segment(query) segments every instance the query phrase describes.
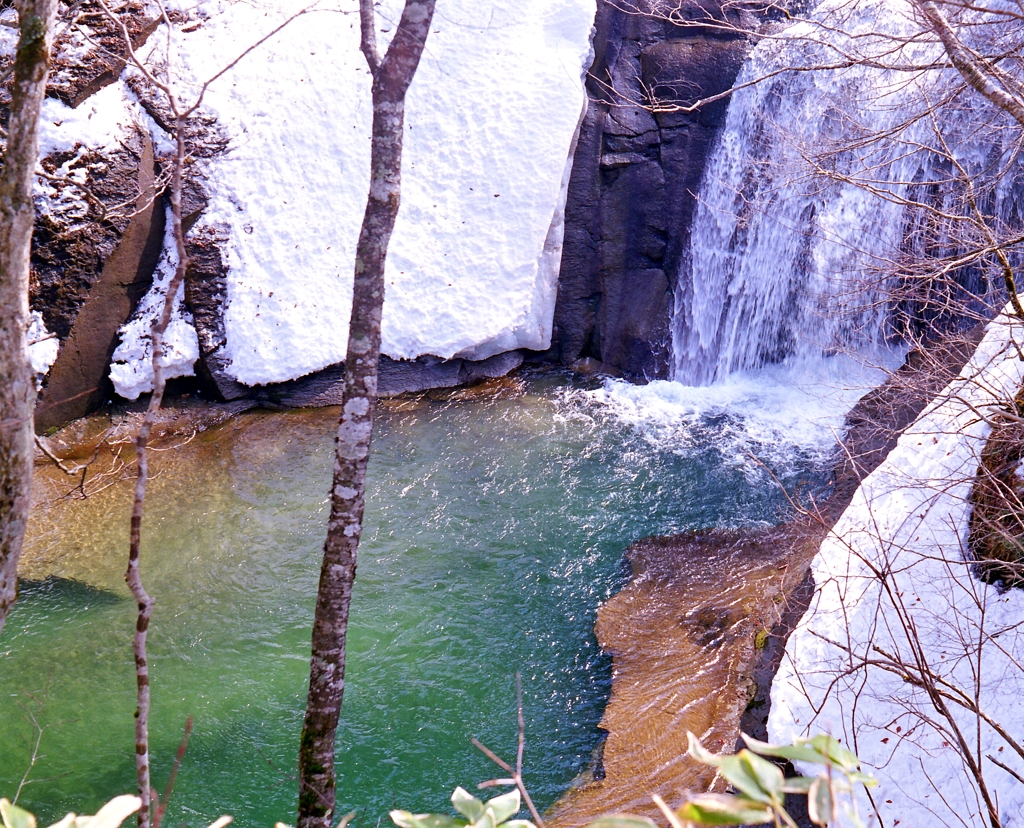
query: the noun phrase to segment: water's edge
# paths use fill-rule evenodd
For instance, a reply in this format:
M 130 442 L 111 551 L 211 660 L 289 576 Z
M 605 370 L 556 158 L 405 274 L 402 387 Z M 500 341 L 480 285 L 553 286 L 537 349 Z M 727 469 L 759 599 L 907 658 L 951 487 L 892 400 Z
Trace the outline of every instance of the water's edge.
M 985 332 L 980 325 L 967 336 L 935 345 L 926 353 L 915 350 L 883 384 L 866 394 L 846 416 L 845 436 L 835 464 L 830 496 L 785 523 L 769 528 L 709 529 L 646 539 L 627 548 L 624 556 L 634 571 L 628 584 L 599 609 L 596 631 L 600 645 L 613 659 L 611 696 L 600 725 L 608 734 L 596 772 L 573 787 L 549 812 L 548 822 L 557 828 L 574 828 L 605 813 L 626 812 L 657 818 L 660 814 L 650 796 L 656 792 L 671 803 L 685 790 L 708 790 L 715 773 L 686 757 L 687 731 L 695 732 L 710 749 L 719 751 L 742 747 L 740 732 L 766 740 L 771 688 L 790 635 L 808 608 L 815 589 L 809 567 L 824 538 L 854 497 L 861 481 L 884 461 L 902 433 L 967 362 Z M 717 586 L 718 598 L 708 603 Z

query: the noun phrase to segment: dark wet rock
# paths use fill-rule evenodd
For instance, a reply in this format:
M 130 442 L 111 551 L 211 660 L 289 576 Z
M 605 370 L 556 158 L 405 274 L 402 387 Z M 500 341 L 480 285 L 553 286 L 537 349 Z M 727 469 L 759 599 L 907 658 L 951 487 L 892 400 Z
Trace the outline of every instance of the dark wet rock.
M 378 386 L 379 397 L 389 397 L 409 393 L 468 385 L 503 376 L 519 367 L 523 361 L 523 353 L 513 350 L 479 361 L 459 359 L 445 360 L 435 357 L 427 356 L 412 360 L 396 360 L 381 356 Z M 254 398 L 273 404 L 291 408 L 340 405 L 344 379 L 344 366 L 339 364 L 294 381 L 253 389 Z
M 129 55 L 121 27 L 110 20 L 99 4 L 93 0 L 86 0 L 80 3 L 61 3 L 58 20 L 58 37 L 54 45 L 54 59 L 52 63 L 47 95 L 60 100 L 74 109 L 89 97 L 117 80 L 126 67 Z M 160 17 L 154 7 L 139 0 L 129 0 L 117 8 L 118 18 L 127 30 L 134 50 L 141 48 L 160 23 Z
M 147 138 L 138 132 L 130 134 L 120 149 L 103 154 L 82 148 L 54 153 L 41 160 L 40 167 L 55 179 L 45 181 L 51 192 L 45 198 L 37 199 L 38 216 L 35 224 L 31 265 L 30 303 L 33 309 L 40 312 L 48 328 L 62 341 L 69 335 L 74 320 L 101 273 L 105 262 L 113 253 L 131 222 L 130 216 L 139 197 L 140 163 Z M 78 184 L 70 180 L 72 176 L 82 179 Z
M 226 149 L 229 143 L 228 135 L 220 128 L 215 117 L 199 111 L 190 116 L 186 121 L 184 130 L 189 164 L 195 159 L 212 157 Z M 136 97 L 145 112 L 151 117 L 158 127 L 170 136 L 176 132 L 176 122 L 164 93 L 154 87 L 140 74 L 128 73 L 123 80 Z M 187 227 L 205 207 L 207 200 L 200 185 L 193 177 L 186 175 L 183 197 L 183 219 Z M 160 159 L 169 168 L 170 157 Z
M 95 223 L 66 229 L 66 236 L 56 235 L 33 252 L 33 302 L 58 334 L 65 331 L 58 356 L 46 379 L 46 383 L 36 409 L 36 429 L 42 432 L 88 413 L 109 399 L 111 389 L 107 372 L 119 332 L 150 285 L 163 242 L 163 210 L 159 206 L 156 191 L 156 169 L 152 143 L 148 135 L 136 135 L 140 151 L 131 177 L 124 170 L 110 176 L 115 190 L 131 181 L 134 194 L 126 211 L 134 208 L 133 216 L 118 221 L 126 226 L 120 234 L 114 220 L 102 225 L 110 231 L 94 243 L 90 256 L 61 258 L 61 253 L 89 251 L 88 232 L 96 227 Z M 50 290 L 56 293 L 58 301 L 50 302 Z M 45 260 L 46 268 L 41 265 L 47 253 L 54 254 Z
M 738 5 L 699 0 L 668 4 L 653 0 L 636 0 L 634 14 L 621 4 L 599 3 L 596 23 L 595 58 L 587 86 L 590 105 L 581 128 L 570 181 L 553 342 L 563 365 L 587 356 L 614 367 L 633 379 L 665 378 L 670 370 L 670 319 L 677 276 L 688 240 L 698 187 L 711 147 L 724 120 L 727 98 L 687 114 L 679 109 L 729 89 L 750 46 L 742 31 L 752 29 L 757 22 Z
M 623 373 L 613 366 L 608 365 L 590 357 L 585 357 L 577 360 L 568 366 L 570 370 L 585 376 L 602 375 L 617 377 L 621 377 Z
M 219 399 L 226 401 L 239 399 L 251 396 L 251 390 L 237 382 L 228 372 L 229 361 L 225 355 L 226 335 L 223 314 L 226 300 L 227 280 L 227 267 L 219 250 L 226 239 L 226 232 L 215 227 L 205 226 L 192 231 L 186 240 L 189 260 L 185 278 L 185 304 L 192 315 L 199 343 L 200 357 L 196 370 L 206 389 Z

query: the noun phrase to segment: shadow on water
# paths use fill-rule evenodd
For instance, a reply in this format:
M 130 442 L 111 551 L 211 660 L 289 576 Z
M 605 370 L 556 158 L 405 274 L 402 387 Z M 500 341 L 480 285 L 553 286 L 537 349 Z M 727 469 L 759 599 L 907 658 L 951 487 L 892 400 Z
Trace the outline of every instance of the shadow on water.
M 97 587 L 71 578 L 49 575 L 41 579 L 22 578 L 18 582 L 18 599 L 23 611 L 29 608 L 44 612 L 59 607 L 78 607 L 86 611 L 92 606 L 105 606 L 119 602 L 124 599 L 110 590 Z

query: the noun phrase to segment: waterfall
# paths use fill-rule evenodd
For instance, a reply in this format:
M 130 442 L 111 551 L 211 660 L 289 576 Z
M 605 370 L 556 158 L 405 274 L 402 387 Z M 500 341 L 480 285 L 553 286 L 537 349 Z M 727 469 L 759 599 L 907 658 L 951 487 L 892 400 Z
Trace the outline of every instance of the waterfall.
M 955 199 L 949 164 L 927 148 L 936 142 L 935 120 L 922 116 L 928 104 L 960 80 L 953 71 L 925 71 L 915 68 L 943 58 L 936 45 L 912 40 L 896 48 L 894 38 L 920 30 L 904 0 L 874 0 L 865 3 L 825 2 L 807 19 L 760 41 L 739 75 L 720 140 L 706 169 L 692 226 L 690 247 L 678 279 L 673 324 L 674 380 L 688 384 L 707 384 L 730 373 L 778 362 L 817 359 L 830 352 L 879 344 L 893 330 L 887 289 L 919 238 L 925 211 L 907 206 L 907 202 L 930 197 L 934 206 Z M 969 90 L 935 115 L 954 158 L 970 170 L 988 169 L 1007 153 L 997 129 L 984 133 L 982 141 L 966 125 L 976 121 L 985 102 Z M 981 283 L 972 289 L 984 293 L 989 289 Z

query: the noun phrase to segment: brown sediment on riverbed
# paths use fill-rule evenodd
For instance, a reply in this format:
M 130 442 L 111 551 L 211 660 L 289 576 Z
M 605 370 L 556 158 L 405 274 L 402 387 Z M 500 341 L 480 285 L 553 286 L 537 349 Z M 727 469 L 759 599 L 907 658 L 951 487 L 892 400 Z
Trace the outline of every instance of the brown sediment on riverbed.
M 980 326 L 968 336 L 910 353 L 904 365 L 882 385 L 866 394 L 846 416 L 846 433 L 836 462 L 830 496 L 790 522 L 768 528 L 700 530 L 639 541 L 625 552 L 634 574 L 629 583 L 599 609 L 595 631 L 601 647 L 613 657 L 612 692 L 600 726 L 607 734 L 594 778 L 582 780 L 551 808 L 546 821 L 554 828 L 576 827 L 604 814 L 626 812 L 655 817 L 660 815 L 650 796 L 656 792 L 671 804 L 679 803 L 686 791 L 704 791 L 716 785 L 714 772 L 687 757 L 687 732 L 694 732 L 712 751 L 729 751 L 737 744 L 741 730 L 764 739 L 770 702 L 770 688 L 790 634 L 806 610 L 814 591 L 809 567 L 823 539 L 850 502 L 861 481 L 885 459 L 900 434 L 962 368 L 984 332 Z
M 714 778 L 714 772 L 687 757 L 687 731 L 695 732 L 712 751 L 729 750 L 736 740 L 739 718 L 756 694 L 750 667 L 756 652 L 767 644 L 769 632 L 781 621 L 788 595 L 795 591 L 825 530 L 808 519 L 759 530 L 711 530 L 639 541 L 626 552 L 634 571 L 631 583 L 599 609 L 596 633 L 601 646 L 613 655 L 613 691 L 600 726 L 608 732 L 603 754 L 603 777 L 578 786 L 553 807 L 547 821 L 557 826 L 580 825 L 605 813 L 626 812 L 657 816 L 650 794 L 656 792 L 674 802 L 682 790 L 707 790 Z

